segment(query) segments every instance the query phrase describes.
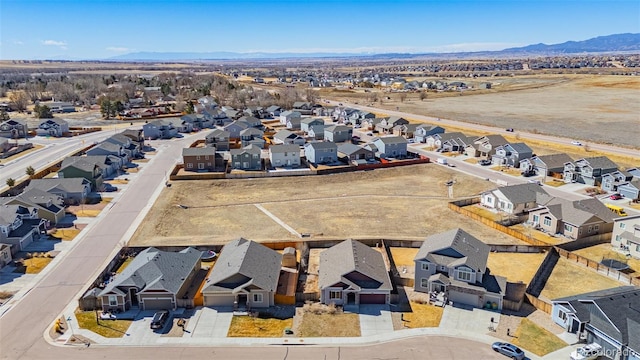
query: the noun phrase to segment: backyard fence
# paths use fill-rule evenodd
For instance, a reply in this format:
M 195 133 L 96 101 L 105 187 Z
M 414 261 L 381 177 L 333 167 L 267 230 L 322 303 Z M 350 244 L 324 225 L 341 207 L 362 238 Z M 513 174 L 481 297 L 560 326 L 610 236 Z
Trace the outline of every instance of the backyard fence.
M 614 279 L 631 285 L 640 286 L 640 277 L 634 277 L 629 274 L 610 268 L 597 261 L 592 260 L 574 253 L 558 247 L 555 248 L 560 256 L 565 258 L 568 260 L 585 267 L 593 269 L 599 273 Z

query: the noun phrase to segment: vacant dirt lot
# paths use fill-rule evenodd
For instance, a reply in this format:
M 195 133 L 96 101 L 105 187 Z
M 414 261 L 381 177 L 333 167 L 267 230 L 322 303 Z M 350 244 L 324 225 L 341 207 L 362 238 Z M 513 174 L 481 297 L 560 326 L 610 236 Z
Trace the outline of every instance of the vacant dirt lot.
M 520 76 L 511 78 L 485 78 L 481 82 L 492 82 L 492 90 L 472 91 L 464 92 L 462 96 L 442 96 L 430 93 L 425 101 L 420 101 L 417 94 L 409 94 L 404 102 L 400 102 L 398 94 L 380 94 L 392 98 L 384 101 L 381 107 L 395 110 L 397 106 L 402 111 L 418 114 L 482 124 L 531 132 L 537 132 L 580 139 L 587 141 L 616 144 L 637 147 L 640 134 L 640 127 L 632 125 L 640 122 L 640 77 L 604 75 L 580 75 L 565 74 L 555 75 Z M 368 94 L 337 93 L 327 94 L 327 97 L 354 102 L 358 95 L 362 98 L 361 103 L 370 103 L 365 100 Z
M 515 239 L 488 228 L 448 209 L 444 183 L 454 177 L 457 181 L 456 195 L 463 197 L 475 195 L 493 185 L 430 163 L 393 169 L 319 176 L 244 180 L 188 181 L 175 182 L 171 188 L 165 189 L 129 244 L 138 246 L 161 245 L 187 245 L 224 243 L 240 236 L 259 241 L 293 239 L 298 239 L 254 205 L 259 203 L 270 213 L 300 233 L 310 233 L 315 238 L 338 239 L 352 237 L 423 238 L 431 234 L 448 230 L 455 227 L 462 227 L 475 236 L 490 243 L 517 243 Z M 178 207 L 185 204 L 186 209 Z

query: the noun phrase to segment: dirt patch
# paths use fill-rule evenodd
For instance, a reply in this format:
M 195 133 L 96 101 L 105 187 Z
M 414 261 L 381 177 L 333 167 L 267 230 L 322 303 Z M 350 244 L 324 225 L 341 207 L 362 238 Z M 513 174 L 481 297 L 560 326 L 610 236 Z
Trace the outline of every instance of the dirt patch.
M 130 244 L 139 246 L 158 245 L 189 245 L 222 243 L 241 236 L 257 241 L 299 239 L 258 209 L 254 204 L 259 204 L 298 233 L 309 233 L 315 238 L 339 239 L 349 237 L 411 237 L 422 240 L 429 234 L 445 231 L 455 227 L 461 227 L 480 239 L 490 239 L 491 243 L 509 244 L 520 243 L 515 239 L 447 209 L 448 198 L 445 183 L 454 178 L 460 186 L 456 195 L 463 197 L 475 195 L 489 188 L 492 184 L 433 164 L 424 164 L 399 168 L 321 176 L 240 180 L 221 180 L 175 181 L 170 191 L 165 189 L 132 239 Z

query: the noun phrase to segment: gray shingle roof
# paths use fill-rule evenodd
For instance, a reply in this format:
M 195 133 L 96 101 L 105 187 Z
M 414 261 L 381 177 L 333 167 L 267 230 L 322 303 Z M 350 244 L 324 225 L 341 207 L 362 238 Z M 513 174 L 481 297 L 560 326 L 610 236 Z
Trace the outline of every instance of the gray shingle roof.
M 510 201 L 514 204 L 519 204 L 532 202 L 536 202 L 540 196 L 547 197 L 549 201 L 552 197 L 540 186 L 538 184 L 530 183 L 526 183 L 524 184 L 520 184 L 500 187 L 489 192 L 500 192 Z M 542 203 L 547 201 L 541 201 Z
M 182 152 L 182 156 L 215 156 L 215 148 L 213 147 L 197 147 L 193 148 L 189 147 L 191 148 L 183 148 Z
M 0 205 L 0 225 L 5 225 L 12 224 L 15 220 L 18 215 L 25 215 L 30 213 L 30 209 L 21 205 Z
M 281 145 L 273 145 L 269 147 L 270 154 L 271 153 L 277 153 L 292 152 L 296 152 L 299 154 L 300 150 L 300 146 L 293 144 L 285 144 Z
M 322 289 L 341 283 L 356 289 L 367 289 L 390 290 L 392 289 L 391 281 L 382 256 L 379 252 L 357 241 L 349 239 L 331 247 L 320 254 L 319 275 L 318 286 Z M 369 280 L 364 280 L 356 275 L 354 276 L 353 271 L 366 276 Z
M 525 153 L 532 153 L 532 149 L 525 143 L 521 142 L 519 143 L 509 143 L 509 144 L 513 150 L 520 154 Z
M 97 165 L 96 162 L 92 161 L 85 157 L 73 156 L 64 159 L 61 165 L 61 170 L 62 170 L 70 166 L 81 170 L 87 172 L 92 173 Z
M 334 143 L 332 142 L 324 142 L 320 141 L 318 142 L 312 142 L 305 144 L 305 147 L 309 146 L 310 147 L 314 148 L 314 150 L 321 150 L 334 149 L 337 151 L 338 146 Z
M 618 165 L 605 156 L 599 156 L 597 157 L 585 158 L 581 160 L 583 160 L 589 163 L 590 166 L 595 169 L 607 169 L 618 168 Z
M 127 287 L 131 286 L 135 286 L 139 292 L 150 290 L 166 290 L 176 295 L 200 259 L 202 252 L 193 248 L 189 247 L 179 252 L 165 252 L 153 247 L 150 247 L 140 252 L 122 272 L 100 292 L 100 296 L 107 294 L 121 286 Z
M 282 259 L 282 255 L 275 251 L 259 243 L 242 238 L 239 238 L 225 245 L 208 278 L 202 292 L 215 291 L 225 291 L 232 290 L 239 286 L 246 285 L 252 285 L 261 289 L 275 292 L 277 288 Z
M 231 149 L 230 152 L 231 156 L 234 156 L 239 155 L 246 152 L 250 154 L 255 154 L 260 155 L 261 153 L 261 149 L 257 146 L 252 144 L 239 149 Z
M 50 191 L 54 189 L 59 189 L 66 192 L 80 193 L 84 191 L 85 187 L 90 183 L 87 179 L 83 178 L 49 178 L 45 179 L 35 179 L 31 180 L 29 184 L 24 190 L 38 189 L 44 191 Z
M 206 136 L 206 139 L 225 138 L 229 138 L 230 134 L 228 131 L 219 129 L 215 129 Z
M 547 168 L 563 168 L 565 163 L 574 161 L 569 155 L 563 153 L 557 154 L 545 155 L 537 156 L 537 159 L 546 165 Z
M 599 200 L 594 198 L 572 201 L 560 198 L 555 198 L 547 203 L 546 208 L 558 219 L 576 226 L 580 226 L 584 224 L 594 217 L 596 217 L 608 223 L 612 222 L 616 215 L 611 211 Z
M 338 145 L 337 151 L 344 154 L 348 156 L 353 154 L 359 151 L 364 150 L 361 146 L 350 143 L 343 143 Z
M 393 144 L 408 144 L 407 140 L 403 137 L 399 136 L 383 136 L 385 137 L 380 137 L 374 140 L 374 143 L 378 141 L 380 141 L 386 145 Z
M 426 238 L 416 255 L 415 260 L 421 260 L 425 259 L 437 264 L 450 267 L 462 265 L 466 265 L 476 271 L 485 272 L 490 247 L 460 228 L 457 228 L 446 232 L 433 235 Z

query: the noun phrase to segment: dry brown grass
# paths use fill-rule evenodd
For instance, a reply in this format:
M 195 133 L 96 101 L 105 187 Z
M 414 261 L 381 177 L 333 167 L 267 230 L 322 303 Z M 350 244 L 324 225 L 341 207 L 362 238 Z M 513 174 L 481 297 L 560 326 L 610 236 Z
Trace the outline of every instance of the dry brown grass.
M 556 245 L 561 243 L 565 241 L 564 238 L 558 237 L 553 237 L 545 233 L 538 230 L 533 229 L 529 227 L 526 227 L 522 224 L 517 224 L 510 227 L 510 228 L 518 231 L 532 238 L 543 242 L 550 245 Z
M 265 319 L 248 316 L 233 316 L 227 335 L 229 337 L 282 337 L 286 328 L 291 328 L 293 325 L 293 319 L 286 319 L 282 320 L 273 318 Z
M 414 267 L 414 259 L 418 251 L 418 248 L 390 247 L 390 251 L 394 261 L 397 267 L 405 266 L 406 267 Z
M 79 210 L 74 213 L 77 217 L 97 217 L 101 212 L 101 210 L 89 209 L 85 209 L 83 210 Z
M 491 242 L 512 244 L 518 241 L 498 231 L 487 228 L 472 220 L 448 209 L 445 182 L 454 178 L 460 186 L 455 194 L 461 197 L 475 195 L 489 188 L 488 183 L 437 165 L 428 164 L 391 169 L 320 176 L 242 180 L 207 180 L 174 182 L 170 191 L 164 191 L 130 242 L 134 245 L 181 245 L 208 244 L 227 241 L 240 236 L 260 241 L 278 239 L 298 239 L 254 206 L 260 203 L 265 209 L 300 233 L 311 233 L 315 238 L 406 237 L 421 239 L 432 233 L 445 231 L 455 227 L 463 227 L 479 239 L 491 239 Z M 188 209 L 179 209 L 178 204 L 188 205 Z
M 65 229 L 57 229 L 53 231 L 50 235 L 52 237 L 59 239 L 63 241 L 70 241 L 74 239 L 80 232 L 82 230 L 78 229 L 72 228 Z
M 500 213 L 494 212 L 487 209 L 479 205 L 472 205 L 464 207 L 464 209 L 469 211 L 480 216 L 493 221 L 499 221 L 503 218 Z
M 348 314 L 341 313 L 337 314 L 316 314 L 305 311 L 298 330 L 298 336 L 303 337 L 358 337 L 361 335 L 360 330 L 359 315 L 350 313 Z
M 512 343 L 539 356 L 543 356 L 567 346 L 565 342 L 552 333 L 536 324 L 532 321 L 526 318 L 524 318 L 516 331 Z
M 28 274 L 36 274 L 41 272 L 53 259 L 49 257 L 35 257 L 28 259 L 23 260 L 24 267 L 25 265 L 24 271 L 18 271 Z
M 554 179 L 553 180 L 545 182 L 545 185 L 548 185 L 554 187 L 559 187 L 565 185 L 565 184 L 562 180 Z
M 410 302 L 411 312 L 407 312 L 403 313 L 404 326 L 410 328 L 438 327 L 440 323 L 443 314 L 444 308 L 428 304 L 422 304 L 414 302 Z
M 607 259 L 614 259 L 620 261 L 629 265 L 631 269 L 640 274 L 640 259 L 631 258 L 627 258 L 625 255 L 614 250 L 612 245 L 609 243 L 597 245 L 574 251 L 575 254 L 579 255 L 594 261 L 599 262 L 606 258 Z
M 563 297 L 571 296 L 590 291 L 596 291 L 621 286 L 623 284 L 611 278 L 599 274 L 592 270 L 576 264 L 564 258 L 560 258 L 557 264 L 553 270 L 542 292 L 540 297 L 551 300 Z
M 521 170 L 517 168 L 507 167 L 499 166 L 495 166 L 490 168 L 491 169 L 498 172 L 502 172 L 509 175 L 516 176 L 520 176 L 521 174 Z
M 497 253 L 491 252 L 488 257 L 487 266 L 490 270 L 492 274 L 506 277 L 508 281 L 516 283 L 520 281 L 526 284 L 530 282 L 544 259 L 546 253 Z

